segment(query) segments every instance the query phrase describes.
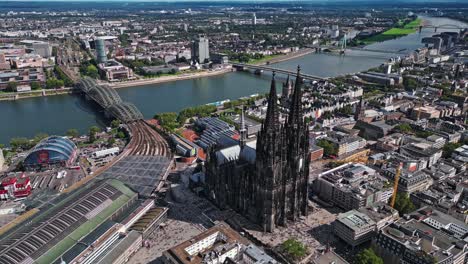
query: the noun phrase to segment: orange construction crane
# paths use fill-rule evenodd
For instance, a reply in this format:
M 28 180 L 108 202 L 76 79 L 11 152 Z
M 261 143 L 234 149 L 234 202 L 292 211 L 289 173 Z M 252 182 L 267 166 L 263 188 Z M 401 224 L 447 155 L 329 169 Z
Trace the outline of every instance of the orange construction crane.
M 396 171 L 395 177 L 394 179 L 394 183 L 392 199 L 390 204 L 392 208 L 394 208 L 398 187 L 399 180 L 401 172 L 403 165 L 403 164 L 401 161 Z

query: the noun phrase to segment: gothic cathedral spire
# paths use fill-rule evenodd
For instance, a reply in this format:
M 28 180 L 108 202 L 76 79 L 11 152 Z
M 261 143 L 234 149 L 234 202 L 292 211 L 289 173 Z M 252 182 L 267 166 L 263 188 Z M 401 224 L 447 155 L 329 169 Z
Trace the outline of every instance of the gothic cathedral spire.
M 297 68 L 297 73 L 296 80 L 292 97 L 288 120 L 288 123 L 290 126 L 296 124 L 294 125 L 299 125 L 303 122 L 302 117 L 303 119 L 302 106 L 302 93 L 301 89 L 303 85 L 303 80 L 300 74 L 301 69 L 299 65 Z
M 273 73 L 268 101 L 268 106 L 265 120 L 263 125 L 263 129 L 268 133 L 274 131 L 278 131 L 279 127 L 279 111 L 277 103 L 278 98 L 277 95 L 276 87 L 275 72 L 273 72 Z
M 245 124 L 244 113 L 244 106 L 242 106 L 241 111 L 241 119 L 239 133 L 240 131 L 240 139 L 239 141 L 241 149 L 242 149 L 245 147 L 247 138 L 247 133 Z

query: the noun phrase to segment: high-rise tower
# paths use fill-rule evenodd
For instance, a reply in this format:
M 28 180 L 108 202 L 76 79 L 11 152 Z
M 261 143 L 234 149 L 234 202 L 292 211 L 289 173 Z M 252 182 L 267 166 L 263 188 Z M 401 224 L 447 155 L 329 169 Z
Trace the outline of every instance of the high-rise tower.
M 105 43 L 104 39 L 100 38 L 99 38 L 95 40 L 95 44 L 97 56 L 97 62 L 99 63 L 103 63 L 107 61 L 107 56 L 105 48 Z
M 209 47 L 209 39 L 205 36 L 200 36 L 200 37 L 192 42 L 192 60 L 201 64 L 205 63 L 210 60 Z

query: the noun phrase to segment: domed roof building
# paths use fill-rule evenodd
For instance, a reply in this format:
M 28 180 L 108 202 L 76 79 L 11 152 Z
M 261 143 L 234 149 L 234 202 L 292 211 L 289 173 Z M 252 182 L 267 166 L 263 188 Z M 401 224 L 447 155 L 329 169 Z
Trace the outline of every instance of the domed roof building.
M 43 167 L 58 166 L 67 166 L 75 159 L 77 147 L 72 141 L 67 138 L 63 137 L 56 136 L 52 136 L 45 139 L 40 142 L 33 148 L 31 150 L 25 159 L 23 163 L 26 169 L 35 169 Z

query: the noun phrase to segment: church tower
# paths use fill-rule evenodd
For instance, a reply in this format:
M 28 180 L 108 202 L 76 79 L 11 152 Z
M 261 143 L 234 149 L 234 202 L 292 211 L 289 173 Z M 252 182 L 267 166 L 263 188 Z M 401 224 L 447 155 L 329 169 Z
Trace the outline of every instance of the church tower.
M 245 123 L 244 112 L 244 106 L 242 106 L 241 111 L 241 119 L 239 133 L 240 133 L 240 137 L 239 142 L 241 150 L 245 147 L 247 139 L 247 131 Z
M 363 99 L 363 97 L 361 97 L 359 102 L 357 106 L 356 105 L 356 110 L 354 114 L 354 117 L 355 121 L 361 120 L 361 119 L 365 117 L 365 103 Z
M 268 98 L 268 105 L 266 117 L 263 123 L 261 132 L 259 132 L 257 140 L 255 172 L 257 181 L 256 203 L 257 219 L 261 220 L 263 230 L 266 232 L 272 232 L 277 224 L 278 208 L 278 201 L 281 195 L 283 164 L 283 141 L 282 126 L 279 120 L 279 114 L 278 99 L 276 89 L 275 73 L 273 73 L 269 97 Z
M 282 98 L 283 104 L 287 101 L 288 101 L 291 96 L 292 92 L 292 81 L 290 80 L 290 76 L 288 75 L 285 83 L 283 83 L 282 92 Z
M 309 144 L 308 125 L 305 121 L 302 105 L 302 94 L 303 80 L 300 73 L 300 67 L 298 66 L 296 79 L 290 107 L 288 119 L 286 125 L 286 132 L 287 144 L 285 176 L 286 180 L 285 184 L 286 194 L 287 211 L 286 215 L 289 220 L 295 221 L 301 216 L 307 216 L 308 196 L 308 188 L 309 166 L 310 161 L 309 152 Z

